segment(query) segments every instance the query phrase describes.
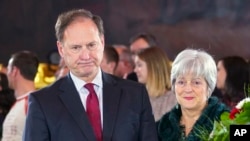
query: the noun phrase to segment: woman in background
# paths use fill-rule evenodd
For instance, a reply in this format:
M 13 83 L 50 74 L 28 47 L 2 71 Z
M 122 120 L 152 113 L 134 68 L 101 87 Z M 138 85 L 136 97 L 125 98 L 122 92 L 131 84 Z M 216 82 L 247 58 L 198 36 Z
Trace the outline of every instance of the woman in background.
M 235 107 L 237 103 L 246 97 L 245 95 L 244 88 L 245 90 L 247 84 L 249 84 L 249 74 L 248 65 L 247 61 L 243 58 L 239 56 L 228 56 L 223 58 L 222 58 L 218 61 L 217 66 L 218 75 L 217 76 L 217 88 L 221 91 L 222 95 L 221 100 L 222 98 L 222 103 L 223 102 L 231 108 Z
M 176 104 L 176 99 L 172 91 L 171 90 L 170 79 L 171 63 L 168 58 L 165 52 L 161 49 L 157 47 L 150 47 L 152 48 L 147 48 L 138 53 L 135 57 L 135 67 L 134 72 L 136 73 L 139 82 L 145 84 L 147 89 L 152 107 L 153 112 L 155 119 L 155 121 L 159 120 L 162 116 L 163 114 L 171 110 Z

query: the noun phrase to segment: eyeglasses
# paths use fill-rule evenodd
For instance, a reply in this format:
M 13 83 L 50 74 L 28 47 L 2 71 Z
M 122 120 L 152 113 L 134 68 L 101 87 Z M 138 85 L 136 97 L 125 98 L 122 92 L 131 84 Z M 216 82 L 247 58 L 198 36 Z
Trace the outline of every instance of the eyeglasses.
M 198 88 L 202 86 L 204 83 L 202 80 L 198 78 L 199 79 L 188 80 L 188 81 L 184 79 L 177 79 L 175 83 L 176 86 L 182 88 L 188 85 L 186 84 L 188 84 L 192 87 Z

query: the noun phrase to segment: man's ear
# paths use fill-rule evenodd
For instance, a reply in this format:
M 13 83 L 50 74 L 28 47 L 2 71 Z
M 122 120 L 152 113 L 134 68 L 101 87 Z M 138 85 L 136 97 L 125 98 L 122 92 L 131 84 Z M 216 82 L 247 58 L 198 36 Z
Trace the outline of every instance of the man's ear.
M 15 66 L 13 66 L 11 72 L 11 74 L 14 76 L 18 76 L 16 75 L 20 74 L 20 72 L 19 68 L 18 68 Z

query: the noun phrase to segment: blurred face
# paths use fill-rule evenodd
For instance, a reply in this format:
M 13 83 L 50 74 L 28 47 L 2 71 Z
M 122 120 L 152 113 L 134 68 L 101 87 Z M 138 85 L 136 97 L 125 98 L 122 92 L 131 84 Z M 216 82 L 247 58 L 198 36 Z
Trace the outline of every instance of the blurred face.
M 118 47 L 116 48 L 115 48 L 117 52 L 119 55 L 119 59 L 116 70 L 115 71 L 115 75 L 119 77 L 123 77 L 125 74 L 127 70 L 128 65 L 127 67 L 126 65 L 126 61 L 121 59 L 122 55 L 121 57 L 122 52 L 124 49 L 120 47 L 121 48 Z
M 134 71 L 136 74 L 138 78 L 138 82 L 145 84 L 147 81 L 147 72 L 148 74 L 147 66 L 146 62 L 142 60 L 137 56 L 135 56 L 135 67 Z
M 175 85 L 174 83 L 176 97 L 178 102 L 181 106 L 183 110 L 187 109 L 188 110 L 203 110 L 203 109 L 207 102 L 208 96 L 208 87 L 206 82 L 204 78 L 200 77 L 195 77 L 189 73 L 183 76 L 179 76 L 176 80 Z
M 101 63 L 101 69 L 105 72 L 111 74 L 113 74 L 114 66 L 115 63 L 114 62 L 112 63 L 113 62 L 108 62 L 106 56 L 105 54 Z
M 219 61 L 217 64 L 217 85 L 216 83 L 217 88 L 221 90 L 224 89 L 225 83 L 226 78 L 227 74 L 222 61 Z
M 131 52 L 136 53 L 141 50 L 149 47 L 149 44 L 142 38 L 140 38 L 134 42 L 130 45 L 130 48 Z
M 126 66 L 126 62 L 122 60 L 119 60 L 118 64 L 117 65 L 117 69 L 116 67 L 115 74 L 116 76 L 123 77 L 125 74 L 126 72 L 127 74 L 126 69 L 127 71 Z
M 95 24 L 89 19 L 78 19 L 69 25 L 66 29 L 64 33 L 64 37 L 62 42 L 57 41 L 58 50 L 62 58 L 64 59 L 65 63 L 68 67 L 71 72 L 78 77 L 87 82 L 91 82 L 93 80 L 97 73 L 103 57 L 104 43 L 104 37 L 99 35 L 98 29 L 97 28 Z
M 128 48 L 121 47 L 117 47 L 115 48 L 119 55 L 119 60 L 117 66 L 115 70 L 115 75 L 122 78 L 126 79 L 127 75 L 132 72 L 134 68 L 134 64 L 131 62 L 130 61 L 126 56 L 125 54 L 124 56 L 124 50 L 125 52 Z

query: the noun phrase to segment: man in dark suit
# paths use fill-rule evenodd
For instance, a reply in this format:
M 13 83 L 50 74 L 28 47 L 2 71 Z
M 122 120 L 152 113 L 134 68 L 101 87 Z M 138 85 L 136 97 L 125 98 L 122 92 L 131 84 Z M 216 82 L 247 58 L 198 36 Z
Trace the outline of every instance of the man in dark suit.
M 100 66 L 103 56 L 104 44 L 104 32 L 101 18 L 84 9 L 67 11 L 59 16 L 55 27 L 57 40 L 57 45 L 60 56 L 64 59 L 65 63 L 70 71 L 68 75 L 58 80 L 50 86 L 46 87 L 31 94 L 29 98 L 29 105 L 25 128 L 25 132 L 23 138 L 24 141 L 112 141 L 157 141 L 156 127 L 153 116 L 152 111 L 147 92 L 144 86 L 135 82 L 118 78 L 114 76 L 101 71 Z

